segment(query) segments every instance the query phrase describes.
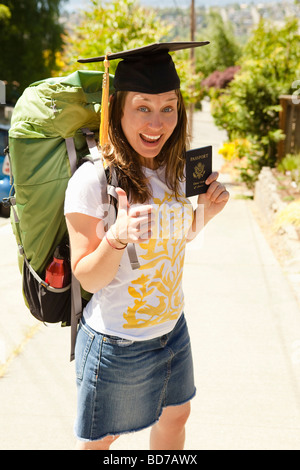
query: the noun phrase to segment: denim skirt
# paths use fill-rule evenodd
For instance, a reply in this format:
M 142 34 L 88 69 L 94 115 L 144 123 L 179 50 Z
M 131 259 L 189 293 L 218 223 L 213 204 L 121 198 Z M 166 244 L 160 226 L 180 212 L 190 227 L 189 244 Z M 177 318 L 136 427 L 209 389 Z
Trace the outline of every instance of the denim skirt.
M 76 343 L 75 354 L 78 405 L 75 427 L 75 433 L 78 439 L 84 441 L 99 440 L 109 435 L 119 435 L 125 433 L 137 431 L 152 425 L 158 420 L 164 407 L 184 404 L 195 396 L 195 390 L 191 349 L 189 335 L 184 315 L 182 314 L 173 330 L 169 333 L 154 339 L 142 341 L 132 341 L 112 336 L 103 335 L 93 330 L 82 320 L 79 327 Z

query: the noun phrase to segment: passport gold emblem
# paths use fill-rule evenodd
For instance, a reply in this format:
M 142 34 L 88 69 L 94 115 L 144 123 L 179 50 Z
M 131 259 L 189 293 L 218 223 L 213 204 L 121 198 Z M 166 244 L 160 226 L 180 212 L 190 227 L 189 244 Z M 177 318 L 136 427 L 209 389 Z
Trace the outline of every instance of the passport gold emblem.
M 203 164 L 204 163 L 199 162 L 195 167 L 194 169 L 193 176 L 196 179 L 202 179 L 205 173 L 205 168 Z

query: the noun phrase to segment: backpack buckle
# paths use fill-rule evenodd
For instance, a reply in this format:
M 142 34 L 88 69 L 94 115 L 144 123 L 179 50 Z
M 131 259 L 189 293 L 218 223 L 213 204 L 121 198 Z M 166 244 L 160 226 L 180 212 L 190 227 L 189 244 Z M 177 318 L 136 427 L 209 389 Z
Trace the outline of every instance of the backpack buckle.
M 10 197 L 6 197 L 2 199 L 2 202 L 4 207 L 8 207 L 15 206 L 16 204 L 16 200 L 15 196 L 8 196 Z

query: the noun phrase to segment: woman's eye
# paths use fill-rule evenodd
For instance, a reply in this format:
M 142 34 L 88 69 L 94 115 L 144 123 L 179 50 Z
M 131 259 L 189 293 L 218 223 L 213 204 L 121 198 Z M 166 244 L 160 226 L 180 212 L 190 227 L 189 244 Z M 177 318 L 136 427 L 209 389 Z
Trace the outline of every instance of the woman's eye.
M 163 112 L 169 113 L 173 111 L 173 107 L 169 106 L 165 108 L 164 107 Z
M 149 110 L 147 107 L 143 106 L 142 106 L 138 108 L 139 111 L 144 112 L 148 112 Z

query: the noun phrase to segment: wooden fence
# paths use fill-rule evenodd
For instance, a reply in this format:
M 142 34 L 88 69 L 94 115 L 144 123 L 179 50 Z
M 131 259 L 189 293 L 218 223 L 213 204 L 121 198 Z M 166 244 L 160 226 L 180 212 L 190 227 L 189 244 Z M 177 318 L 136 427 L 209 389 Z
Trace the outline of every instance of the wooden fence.
M 279 125 L 285 135 L 285 139 L 278 143 L 278 159 L 280 160 L 286 155 L 290 153 L 295 153 L 300 152 L 300 102 L 299 96 L 281 95 L 280 98 L 280 104 L 282 109 L 279 115 Z

